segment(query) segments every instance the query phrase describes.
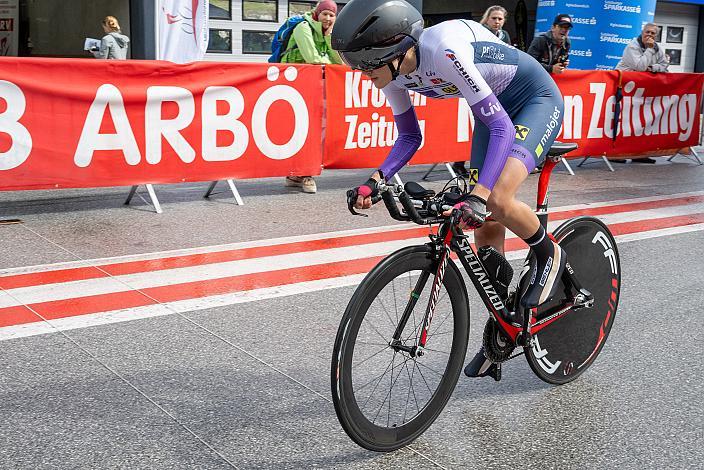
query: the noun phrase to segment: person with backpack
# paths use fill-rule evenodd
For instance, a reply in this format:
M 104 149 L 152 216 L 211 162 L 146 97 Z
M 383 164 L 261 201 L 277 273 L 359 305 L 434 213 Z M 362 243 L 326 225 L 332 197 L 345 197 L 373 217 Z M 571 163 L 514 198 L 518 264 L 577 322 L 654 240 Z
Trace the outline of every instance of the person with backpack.
M 287 38 L 283 35 L 281 47 L 284 51 L 281 55 L 280 62 L 285 63 L 330 64 L 343 64 L 338 52 L 332 49 L 330 40 L 337 13 L 337 4 L 332 0 L 320 0 L 313 11 L 304 14 L 293 29 L 286 45 L 282 42 Z M 312 176 L 288 176 L 286 180 L 286 186 L 293 187 L 300 187 L 304 193 L 315 193 L 317 189 L 315 181 Z M 290 18 L 287 23 L 291 22 Z

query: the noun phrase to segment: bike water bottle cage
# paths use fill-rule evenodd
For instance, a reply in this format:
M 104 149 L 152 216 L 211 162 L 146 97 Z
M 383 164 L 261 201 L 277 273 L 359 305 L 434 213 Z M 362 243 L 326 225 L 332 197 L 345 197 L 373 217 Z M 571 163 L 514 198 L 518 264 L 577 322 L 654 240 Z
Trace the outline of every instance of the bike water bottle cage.
M 508 290 L 513 277 L 514 271 L 511 265 L 501 253 L 491 246 L 483 246 L 478 249 L 477 254 L 489 276 L 497 292 L 505 302 L 508 296 Z

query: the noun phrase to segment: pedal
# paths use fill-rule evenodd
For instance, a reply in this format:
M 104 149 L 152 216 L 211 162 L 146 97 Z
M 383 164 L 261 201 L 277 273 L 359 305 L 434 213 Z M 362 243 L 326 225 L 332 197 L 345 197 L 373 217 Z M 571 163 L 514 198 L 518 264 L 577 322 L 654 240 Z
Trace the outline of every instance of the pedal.
M 576 310 L 584 308 L 592 308 L 594 304 L 594 297 L 590 292 L 583 288 L 581 288 L 576 296 L 575 295 L 573 310 Z

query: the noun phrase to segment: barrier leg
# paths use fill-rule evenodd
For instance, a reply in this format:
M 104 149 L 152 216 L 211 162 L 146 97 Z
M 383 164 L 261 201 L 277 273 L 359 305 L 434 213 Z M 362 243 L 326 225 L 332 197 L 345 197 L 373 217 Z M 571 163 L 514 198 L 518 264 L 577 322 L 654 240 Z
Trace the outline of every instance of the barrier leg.
M 445 163 L 446 167 L 450 174 L 453 179 L 457 177 L 457 175 L 452 167 L 453 166 L 449 163 Z
M 437 165 L 438 164 L 433 164 L 432 166 L 426 173 L 422 178 L 422 180 L 427 180 L 428 176 L 433 172 Z
M 233 179 L 227 179 L 226 181 L 236 201 L 237 205 L 244 205 L 243 199 L 241 197 L 237 189 Z M 209 187 L 204 196 L 205 199 L 216 193 L 214 191 L 216 186 L 219 181 L 216 180 L 211 183 Z
M 208 198 L 213 192 L 218 182 L 217 180 L 215 181 L 213 181 L 210 185 L 204 196 L 204 198 Z
M 399 185 L 403 185 L 403 183 L 398 174 L 398 173 L 394 175 L 394 179 Z
M 144 184 L 147 190 L 151 200 L 151 204 L 152 204 L 157 214 L 164 213 L 161 207 L 155 192 L 152 184 Z M 131 186 L 131 188 L 127 198 L 124 205 L 129 205 L 134 196 L 137 195 L 144 201 L 147 202 L 137 193 L 138 185 Z
M 244 205 L 243 201 L 234 183 L 233 179 L 228 179 L 227 182 L 234 197 L 238 205 L 242 206 L 243 205 Z
M 576 166 L 581 167 L 590 157 L 586 156 L 588 157 L 584 157 L 583 160 Z
M 124 205 L 129 205 L 131 201 L 137 190 L 138 186 L 136 185 L 135 185 L 131 187 L 130 191 L 126 200 L 124 203 Z
M 602 158 L 607 166 L 611 172 L 615 172 L 614 168 L 613 167 L 608 159 L 605 155 L 602 155 L 601 159 Z
M 145 184 L 146 187 L 152 201 L 152 203 L 157 213 L 160 214 L 163 212 L 160 205 L 153 187 L 152 184 Z
M 668 158 L 667 162 L 671 161 L 678 156 L 682 156 L 691 160 L 696 160 L 696 162 L 700 165 L 704 165 L 704 163 L 695 149 L 693 145 L 691 148 L 690 146 L 690 153 L 689 155 L 685 155 L 680 153 L 679 152 L 672 156 Z
M 561 160 L 568 172 L 571 176 L 575 176 L 575 174 L 565 158 L 562 158 Z

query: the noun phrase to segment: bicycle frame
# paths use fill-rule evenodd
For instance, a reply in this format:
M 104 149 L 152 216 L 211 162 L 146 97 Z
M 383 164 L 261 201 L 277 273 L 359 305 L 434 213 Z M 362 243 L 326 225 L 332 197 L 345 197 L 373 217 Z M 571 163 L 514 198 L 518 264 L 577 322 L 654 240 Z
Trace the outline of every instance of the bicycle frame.
M 442 222 L 439 227 L 437 236 L 432 237 L 432 244 L 438 263 L 430 298 L 427 306 L 420 337 L 415 347 L 401 345 L 400 336 L 430 274 L 426 272 L 421 273 L 390 344 L 394 348 L 408 352 L 414 356 L 422 356 L 427 340 L 427 334 L 434 315 L 435 309 L 447 266 L 450 261 L 450 253 L 455 252 L 487 309 L 505 335 L 518 346 L 529 347 L 532 336 L 575 308 L 588 305 L 590 294 L 582 288 L 575 277 L 572 268 L 568 265 L 563 275 L 563 282 L 578 293 L 571 301 L 564 303 L 540 321 L 536 321 L 534 314 L 538 309 L 527 311 L 519 308 L 519 316 L 522 320 L 522 325 L 518 326 L 505 320 L 512 313 L 498 294 L 487 272 L 470 243 L 468 238 L 456 225 L 455 216 Z M 548 195 L 549 181 L 552 171 L 560 159 L 548 158 L 545 163 L 539 180 L 536 213 L 542 226 L 547 228 L 548 216 Z

